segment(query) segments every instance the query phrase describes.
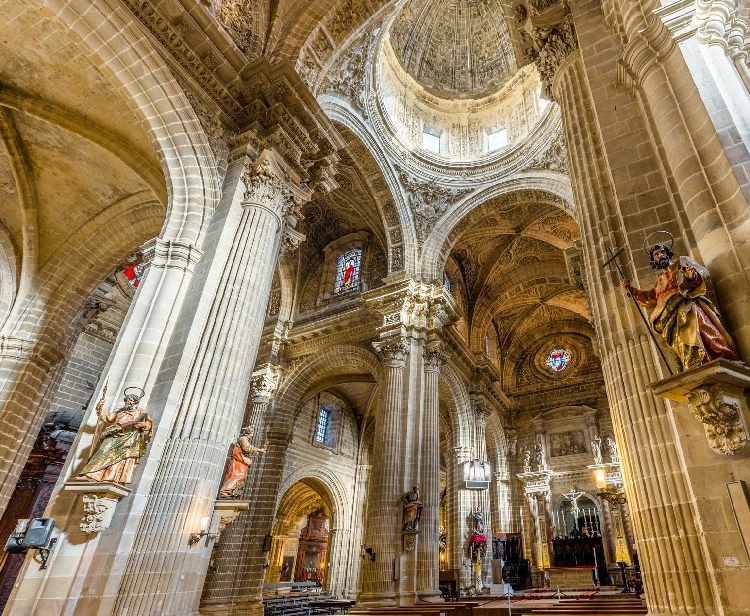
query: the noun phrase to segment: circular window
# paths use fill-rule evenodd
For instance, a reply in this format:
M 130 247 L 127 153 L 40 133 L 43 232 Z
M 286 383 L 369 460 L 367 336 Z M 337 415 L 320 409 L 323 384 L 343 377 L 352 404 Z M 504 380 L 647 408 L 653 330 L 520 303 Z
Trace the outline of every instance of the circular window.
M 571 350 L 553 349 L 550 352 L 546 362 L 547 367 L 554 372 L 562 372 L 568 365 L 572 356 Z

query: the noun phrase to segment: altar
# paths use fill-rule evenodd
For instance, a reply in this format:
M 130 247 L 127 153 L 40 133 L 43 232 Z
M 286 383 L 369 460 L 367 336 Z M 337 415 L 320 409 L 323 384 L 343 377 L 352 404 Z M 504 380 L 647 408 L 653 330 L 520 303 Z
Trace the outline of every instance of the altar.
M 558 587 L 565 588 L 582 588 L 594 586 L 593 570 L 594 566 L 571 566 L 569 567 L 550 567 L 547 571 L 549 575 L 549 587 L 554 588 Z

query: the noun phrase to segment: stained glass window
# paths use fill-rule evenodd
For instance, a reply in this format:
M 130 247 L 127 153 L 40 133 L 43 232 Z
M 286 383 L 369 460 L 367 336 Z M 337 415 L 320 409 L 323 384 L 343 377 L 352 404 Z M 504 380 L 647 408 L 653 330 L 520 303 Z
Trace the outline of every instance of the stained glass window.
M 326 443 L 327 441 L 328 426 L 330 417 L 330 412 L 327 408 L 323 407 L 319 411 L 316 433 L 316 441 L 322 443 Z
M 554 372 L 562 372 L 568 365 L 572 356 L 571 350 L 553 349 L 550 352 L 545 364 Z
M 147 265 L 145 262 L 128 267 L 122 272 L 132 286 L 137 288 L 139 285 L 145 273 Z
M 451 291 L 451 283 L 450 278 L 446 275 L 444 278 L 444 285 L 445 289 L 449 292 Z
M 337 265 L 335 282 L 333 291 L 334 295 L 341 295 L 358 290 L 359 286 L 359 279 L 361 255 L 361 249 L 358 248 L 347 251 L 339 257 Z

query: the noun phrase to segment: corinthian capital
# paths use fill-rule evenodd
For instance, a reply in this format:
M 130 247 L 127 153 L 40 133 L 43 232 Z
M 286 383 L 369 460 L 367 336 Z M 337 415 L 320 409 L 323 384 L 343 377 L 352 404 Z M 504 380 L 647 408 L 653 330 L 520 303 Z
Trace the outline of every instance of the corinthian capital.
M 425 350 L 423 354 L 425 365 L 425 370 L 427 371 L 440 373 L 440 372 L 447 361 L 447 356 L 437 348 Z
M 409 346 L 403 338 L 397 337 L 372 344 L 375 348 L 382 363 L 387 366 L 392 367 L 404 367 L 406 357 L 409 352 Z
M 241 179 L 245 186 L 243 197 L 243 203 L 263 206 L 275 214 L 281 223 L 287 216 L 299 217 L 299 209 L 302 203 L 300 196 L 296 194 L 290 181 L 286 178 L 281 169 L 273 160 L 272 153 L 264 152 L 255 162 L 246 164 Z

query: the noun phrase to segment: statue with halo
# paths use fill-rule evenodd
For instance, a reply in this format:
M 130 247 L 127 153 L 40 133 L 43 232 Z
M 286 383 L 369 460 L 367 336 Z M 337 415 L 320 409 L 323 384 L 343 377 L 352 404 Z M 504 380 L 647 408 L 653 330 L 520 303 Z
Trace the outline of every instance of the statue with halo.
M 709 276 L 708 270 L 686 255 L 675 259 L 672 249 L 674 240 L 672 235 L 665 231 L 657 231 L 645 239 L 644 249 L 648 255 L 653 269 L 660 271 L 652 289 L 642 290 L 633 287 L 628 279 L 622 280 L 622 286 L 639 306 L 653 308 L 650 317 L 651 332 L 662 339 L 675 355 L 679 373 L 717 358 L 739 361 L 735 354 L 732 341 L 721 321 L 718 311 L 706 295 Z M 655 236 L 664 236 L 664 240 L 647 246 L 648 241 Z
M 137 405 L 145 394 L 143 388 L 131 387 L 124 390 L 124 406 L 112 412 L 103 409 L 108 385 L 104 386 L 101 397 L 96 406 L 96 413 L 100 421 L 110 425 L 102 432 L 98 448 L 81 472 L 78 479 L 97 482 L 128 484 L 132 482 L 133 472 L 140 459 L 146 452 L 147 446 L 153 435 L 153 423 L 144 410 Z

